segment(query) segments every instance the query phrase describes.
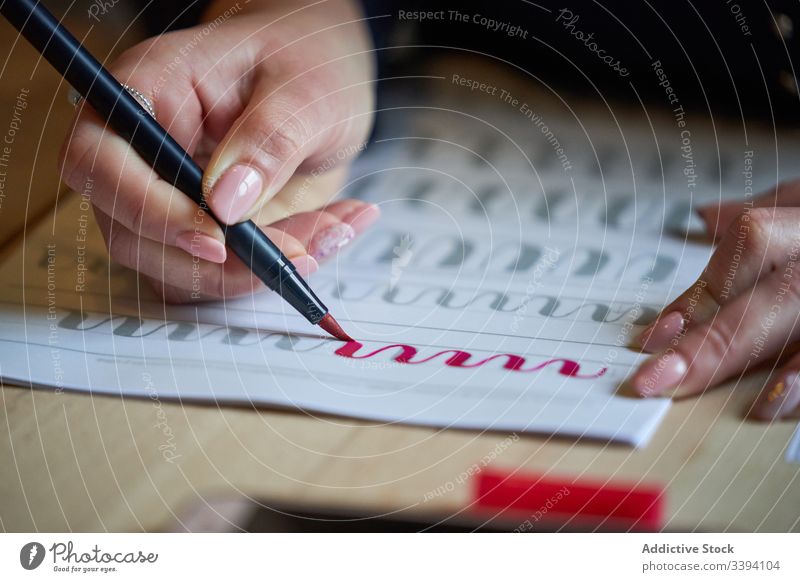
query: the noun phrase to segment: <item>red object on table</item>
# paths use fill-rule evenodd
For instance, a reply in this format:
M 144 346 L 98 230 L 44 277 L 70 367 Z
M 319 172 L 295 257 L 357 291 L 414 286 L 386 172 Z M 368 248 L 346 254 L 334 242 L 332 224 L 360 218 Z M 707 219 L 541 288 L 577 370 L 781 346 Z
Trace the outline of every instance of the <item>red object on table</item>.
M 535 523 L 540 521 L 551 526 L 559 523 L 582 529 L 588 526 L 619 530 L 657 531 L 663 527 L 663 488 L 650 485 L 630 485 L 612 482 L 606 483 L 567 478 L 558 479 L 522 473 L 510 473 L 493 470 L 482 472 L 476 476 L 475 508 L 482 513 L 493 510 L 507 518 L 512 516 L 522 524 L 518 529 L 523 530 L 527 522 L 532 530 Z

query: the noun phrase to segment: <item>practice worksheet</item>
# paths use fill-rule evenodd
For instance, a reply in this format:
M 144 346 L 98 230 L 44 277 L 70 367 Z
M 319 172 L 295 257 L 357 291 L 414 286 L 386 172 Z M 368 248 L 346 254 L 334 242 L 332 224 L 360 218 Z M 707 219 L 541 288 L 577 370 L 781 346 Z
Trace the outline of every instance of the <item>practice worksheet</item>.
M 71 195 L 25 241 L 17 254 L 3 267 L 0 319 L 0 374 L 5 382 L 53 389 L 213 403 L 270 406 L 384 422 L 480 430 L 516 431 L 644 445 L 669 407 L 668 398 L 638 399 L 624 389 L 624 380 L 645 357 L 626 346 L 663 305 L 694 281 L 712 252 L 709 244 L 696 241 L 692 208 L 699 199 L 743 194 L 743 171 L 757 146 L 721 137 L 713 144 L 691 139 L 687 150 L 673 114 L 636 108 L 627 114 L 602 104 L 587 104 L 579 113 L 554 99 L 515 97 L 516 104 L 489 95 L 476 96 L 441 76 L 424 92 L 398 90 L 382 107 L 374 140 L 365 146 L 342 193 L 380 204 L 382 220 L 309 279 L 313 287 L 356 341 L 346 343 L 326 338 L 270 292 L 222 302 L 165 307 L 133 273 L 109 262 L 85 192 Z M 700 136 L 701 119 L 687 120 Z

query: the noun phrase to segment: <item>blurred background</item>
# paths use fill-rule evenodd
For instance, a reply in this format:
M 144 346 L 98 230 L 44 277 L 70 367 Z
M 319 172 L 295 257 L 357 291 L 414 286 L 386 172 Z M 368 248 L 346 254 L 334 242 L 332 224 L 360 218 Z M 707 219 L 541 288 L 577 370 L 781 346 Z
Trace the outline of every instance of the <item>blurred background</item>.
M 73 108 L 67 99 L 69 87 L 60 77 L 5 20 L 0 18 L 0 54 L 4 55 L 0 77 L 0 125 L 7 150 L 8 164 L 0 169 L 6 175 L 0 175 L 0 248 L 7 252 L 9 242 L 21 236 L 25 225 L 36 221 L 55 203 L 62 186 L 59 179 L 57 163 L 61 143 L 72 122 Z M 129 12 L 129 3 L 117 2 L 103 14 L 91 15 L 89 8 L 97 2 L 82 0 L 76 2 L 50 1 L 46 4 L 58 17 L 62 18 L 74 35 L 81 39 L 101 62 L 106 62 L 145 35 L 141 21 Z M 13 126 L 16 109 L 21 112 Z

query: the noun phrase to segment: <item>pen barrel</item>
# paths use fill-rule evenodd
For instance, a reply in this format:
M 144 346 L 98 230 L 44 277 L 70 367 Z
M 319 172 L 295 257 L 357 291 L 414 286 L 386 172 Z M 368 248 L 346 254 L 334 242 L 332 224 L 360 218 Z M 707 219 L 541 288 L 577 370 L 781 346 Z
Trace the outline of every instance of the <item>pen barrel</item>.
M 252 265 L 254 274 L 270 288 L 275 291 L 310 322 L 315 325 L 327 314 L 328 310 L 310 288 L 303 278 L 298 274 L 294 265 L 280 250 L 258 227 L 252 220 L 224 227 L 228 246 L 246 265 Z M 259 265 L 265 266 L 259 269 Z
M 248 221 L 234 225 L 224 225 L 210 210 L 203 196 L 203 171 L 189 155 L 116 79 L 81 44 L 38 0 L 0 0 L 0 12 L 64 77 L 108 123 L 118 134 L 125 138 L 143 159 L 165 180 L 180 190 L 196 203 L 223 228 L 227 245 L 268 287 L 279 294 L 311 323 L 316 325 L 327 313 L 327 309 L 297 272 L 293 264 L 253 221 Z

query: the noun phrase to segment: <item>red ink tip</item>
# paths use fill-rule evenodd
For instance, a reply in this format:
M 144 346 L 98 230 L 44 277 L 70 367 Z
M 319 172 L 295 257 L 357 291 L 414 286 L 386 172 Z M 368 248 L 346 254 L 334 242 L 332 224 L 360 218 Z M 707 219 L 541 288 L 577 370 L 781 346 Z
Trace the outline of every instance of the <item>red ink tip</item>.
M 318 325 L 324 330 L 336 338 L 343 341 L 354 341 L 343 329 L 334 318 L 330 314 L 326 314 L 319 322 Z

